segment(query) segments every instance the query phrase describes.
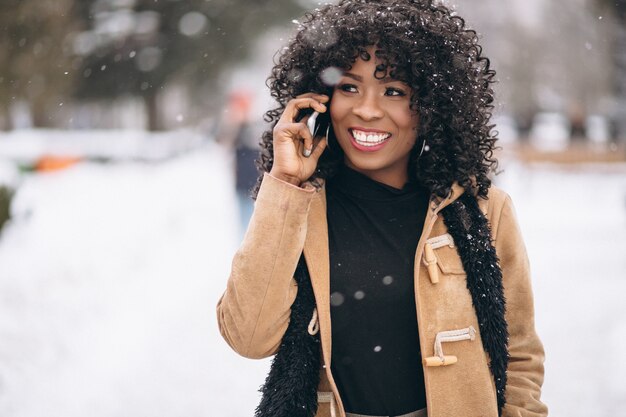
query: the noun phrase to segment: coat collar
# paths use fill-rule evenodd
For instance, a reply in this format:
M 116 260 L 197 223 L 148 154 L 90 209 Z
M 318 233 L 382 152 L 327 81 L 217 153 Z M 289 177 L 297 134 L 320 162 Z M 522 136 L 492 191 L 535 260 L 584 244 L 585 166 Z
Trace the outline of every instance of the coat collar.
M 430 202 L 431 206 L 429 207 L 436 213 L 437 213 L 447 206 L 455 201 L 462 196 L 465 190 L 458 182 L 454 182 L 448 194 L 445 198 L 439 198 L 431 195 Z

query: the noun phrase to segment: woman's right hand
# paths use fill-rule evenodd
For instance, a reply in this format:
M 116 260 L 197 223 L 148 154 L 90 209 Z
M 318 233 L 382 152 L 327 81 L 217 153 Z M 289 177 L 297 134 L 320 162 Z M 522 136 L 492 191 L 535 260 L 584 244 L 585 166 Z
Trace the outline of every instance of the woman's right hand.
M 324 103 L 328 103 L 329 97 L 325 95 L 312 93 L 306 93 L 296 97 L 288 102 L 282 115 L 273 130 L 273 164 L 270 175 L 298 186 L 309 178 L 314 173 L 319 159 L 326 146 L 326 138 L 319 138 L 315 144 L 314 139 L 306 124 L 309 115 L 298 122 L 295 121 L 300 110 L 307 108 L 323 113 L 327 111 L 327 107 Z M 310 156 L 304 156 L 305 149 L 310 152 Z

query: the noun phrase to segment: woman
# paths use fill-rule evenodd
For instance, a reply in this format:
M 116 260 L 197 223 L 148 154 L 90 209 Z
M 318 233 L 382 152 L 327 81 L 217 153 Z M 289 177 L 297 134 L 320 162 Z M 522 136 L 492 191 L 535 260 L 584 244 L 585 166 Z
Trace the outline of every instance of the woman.
M 280 106 L 265 115 L 274 128 L 263 135 L 260 163 L 263 173 L 255 189 L 256 207 L 241 247 L 236 253 L 226 290 L 217 307 L 220 331 L 231 347 L 245 357 L 261 358 L 276 354 L 256 416 L 417 416 L 442 417 L 471 416 L 546 416 L 548 410 L 539 398 L 543 377 L 543 347 L 534 329 L 533 304 L 528 262 L 510 198 L 492 185 L 487 175 L 497 164 L 492 155 L 496 139 L 489 122 L 493 100 L 492 81 L 495 74 L 477 43 L 477 35 L 446 7 L 427 0 L 382 1 L 346 0 L 337 5 L 327 5 L 306 15 L 294 39 L 283 51 L 270 79 L 270 88 Z M 307 125 L 312 110 L 319 113 L 315 138 Z

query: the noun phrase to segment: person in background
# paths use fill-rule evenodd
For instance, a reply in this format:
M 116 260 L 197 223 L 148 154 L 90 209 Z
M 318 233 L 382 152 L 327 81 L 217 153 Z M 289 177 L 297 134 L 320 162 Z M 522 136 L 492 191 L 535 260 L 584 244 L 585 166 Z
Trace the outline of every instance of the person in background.
M 361 417 L 366 416 L 437 417 L 544 417 L 548 411 L 540 396 L 544 375 L 544 349 L 535 329 L 529 262 L 510 196 L 491 184 L 490 176 L 497 164 L 493 155 L 496 139 L 490 120 L 494 98 L 492 86 L 495 74 L 479 46 L 476 32 L 467 28 L 464 20 L 441 3 L 428 0 L 343 0 L 336 5 L 327 4 L 305 14 L 293 39 L 282 49 L 268 82 L 278 106 L 265 114 L 272 127 L 263 134 L 259 165 L 262 171 L 254 190 L 255 209 L 240 247 L 235 255 L 225 291 L 216 308 L 221 335 L 236 352 L 251 359 L 275 355 L 256 412 L 256 417 Z
M 253 204 L 251 197 L 251 191 L 256 182 L 258 172 L 255 163 L 259 150 L 258 138 L 255 126 L 250 120 L 249 114 L 253 97 L 248 91 L 234 91 L 229 94 L 228 102 L 218 137 L 218 142 L 227 144 L 234 152 L 234 166 L 235 188 L 239 212 L 239 223 L 240 237 L 242 237 L 252 214 Z

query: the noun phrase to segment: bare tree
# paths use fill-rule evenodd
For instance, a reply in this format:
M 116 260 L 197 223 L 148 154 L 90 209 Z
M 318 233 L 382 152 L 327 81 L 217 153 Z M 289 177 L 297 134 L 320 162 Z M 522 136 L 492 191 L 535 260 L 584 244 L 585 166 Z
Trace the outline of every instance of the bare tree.
M 82 57 L 82 77 L 77 94 L 77 98 L 111 99 L 125 94 L 142 97 L 147 110 L 149 130 L 158 130 L 164 128 L 158 105 L 158 99 L 165 87 L 175 81 L 188 86 L 192 94 L 216 94 L 218 74 L 245 57 L 255 36 L 268 27 L 300 12 L 302 7 L 290 0 L 268 0 L 251 2 L 246 0 L 202 0 L 168 1 L 140 0 L 123 2 L 111 0 L 100 0 L 84 11 L 84 19 L 89 22 L 89 29 L 77 37 L 78 52 Z
M 23 101 L 29 104 L 35 127 L 54 126 L 55 122 L 49 110 L 63 105 L 70 94 L 75 74 L 75 64 L 67 52 L 67 35 L 80 26 L 75 17 L 74 0 L 3 0 L 0 4 L 0 66 L 0 117 L 4 122 L 3 128 L 10 128 L 10 109 L 15 102 Z

